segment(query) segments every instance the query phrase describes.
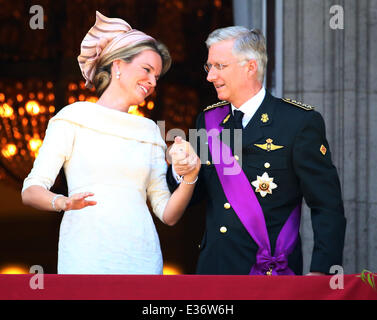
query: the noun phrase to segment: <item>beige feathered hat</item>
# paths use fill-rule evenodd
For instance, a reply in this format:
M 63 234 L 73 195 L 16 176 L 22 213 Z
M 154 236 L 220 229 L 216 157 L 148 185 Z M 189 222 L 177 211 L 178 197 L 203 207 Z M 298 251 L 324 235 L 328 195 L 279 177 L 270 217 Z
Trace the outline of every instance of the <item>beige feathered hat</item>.
M 138 30 L 134 29 L 125 21 L 119 18 L 109 18 L 96 11 L 96 21 L 93 27 L 88 31 L 81 44 L 81 50 L 78 59 L 79 65 L 83 76 L 86 80 L 86 87 L 91 88 L 93 85 L 93 79 L 95 75 L 96 67 L 98 60 L 104 55 L 108 53 L 131 44 L 133 45 L 139 42 L 151 40 L 155 42 L 154 38 Z

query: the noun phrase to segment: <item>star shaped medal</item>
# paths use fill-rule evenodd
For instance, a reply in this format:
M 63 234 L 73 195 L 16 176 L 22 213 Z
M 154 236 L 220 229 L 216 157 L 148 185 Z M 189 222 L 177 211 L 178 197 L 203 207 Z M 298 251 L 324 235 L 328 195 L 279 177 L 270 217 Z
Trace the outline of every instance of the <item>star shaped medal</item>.
M 253 181 L 252 184 L 256 189 L 255 188 L 255 192 L 259 192 L 262 197 L 264 197 L 268 194 L 272 194 L 272 190 L 276 188 L 277 188 L 277 186 L 273 181 L 274 178 L 271 178 L 269 177 L 267 172 L 266 172 L 260 177 L 261 176 L 257 176 L 257 180 Z

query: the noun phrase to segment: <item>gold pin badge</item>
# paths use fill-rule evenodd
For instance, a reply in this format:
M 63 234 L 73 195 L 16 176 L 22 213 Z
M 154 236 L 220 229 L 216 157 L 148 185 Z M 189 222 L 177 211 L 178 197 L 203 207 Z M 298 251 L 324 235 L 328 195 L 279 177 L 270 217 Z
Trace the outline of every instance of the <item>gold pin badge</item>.
M 265 113 L 261 115 L 261 121 L 264 123 L 268 122 L 269 120 L 268 114 L 266 113 Z
M 266 144 L 253 144 L 256 146 L 260 148 L 269 152 L 270 151 L 272 151 L 280 149 L 284 147 L 285 146 L 274 145 L 272 142 L 274 141 L 270 138 L 266 139 Z
M 228 114 L 225 119 L 224 119 L 222 123 L 225 124 L 229 119 L 231 114 Z
M 326 154 L 327 150 L 325 146 L 323 145 L 321 145 L 320 150 L 320 151 L 324 156 Z

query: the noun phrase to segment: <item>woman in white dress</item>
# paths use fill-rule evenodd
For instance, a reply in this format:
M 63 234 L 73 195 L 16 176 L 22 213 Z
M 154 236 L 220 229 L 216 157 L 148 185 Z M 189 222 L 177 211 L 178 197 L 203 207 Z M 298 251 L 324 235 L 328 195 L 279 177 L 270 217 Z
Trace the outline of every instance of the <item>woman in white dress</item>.
M 174 193 L 170 194 L 165 177 L 167 167 L 165 159 L 166 146 L 158 127 L 152 120 L 127 113 L 130 106 L 139 104 L 154 91 L 158 78 L 169 69 L 171 62 L 169 53 L 164 45 L 142 32 L 131 28 L 126 21 L 117 18 L 108 18 L 97 12 L 95 25 L 91 28 L 81 44 L 81 52 L 78 61 L 88 87 L 95 86 L 99 97 L 98 103 L 79 102 L 66 106 L 50 120 L 43 143 L 30 174 L 25 180 L 22 191 L 22 200 L 26 204 L 42 210 L 65 211 L 60 228 L 58 255 L 58 274 L 161 274 L 163 265 L 159 239 L 146 202 L 148 198 L 155 214 L 165 224 L 174 225 L 182 215 L 191 197 L 200 167 L 200 161 L 187 142 L 182 141 L 182 148 L 193 154 L 192 171 L 184 177 L 180 186 Z M 49 191 L 63 165 L 67 179 L 69 196 L 58 195 Z

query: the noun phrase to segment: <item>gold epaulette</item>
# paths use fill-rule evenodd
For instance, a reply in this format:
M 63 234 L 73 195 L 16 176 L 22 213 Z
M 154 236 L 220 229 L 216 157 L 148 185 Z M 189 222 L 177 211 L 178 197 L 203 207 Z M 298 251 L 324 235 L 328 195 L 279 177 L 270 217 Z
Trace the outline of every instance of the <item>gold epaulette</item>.
M 202 111 L 207 111 L 214 108 L 228 104 L 230 103 L 227 101 L 221 101 L 219 102 L 218 102 L 209 106 L 208 106 Z
M 301 102 L 287 98 L 283 98 L 282 100 L 293 105 L 301 108 L 305 110 L 310 111 L 314 110 L 315 107 L 310 105 L 305 104 Z

